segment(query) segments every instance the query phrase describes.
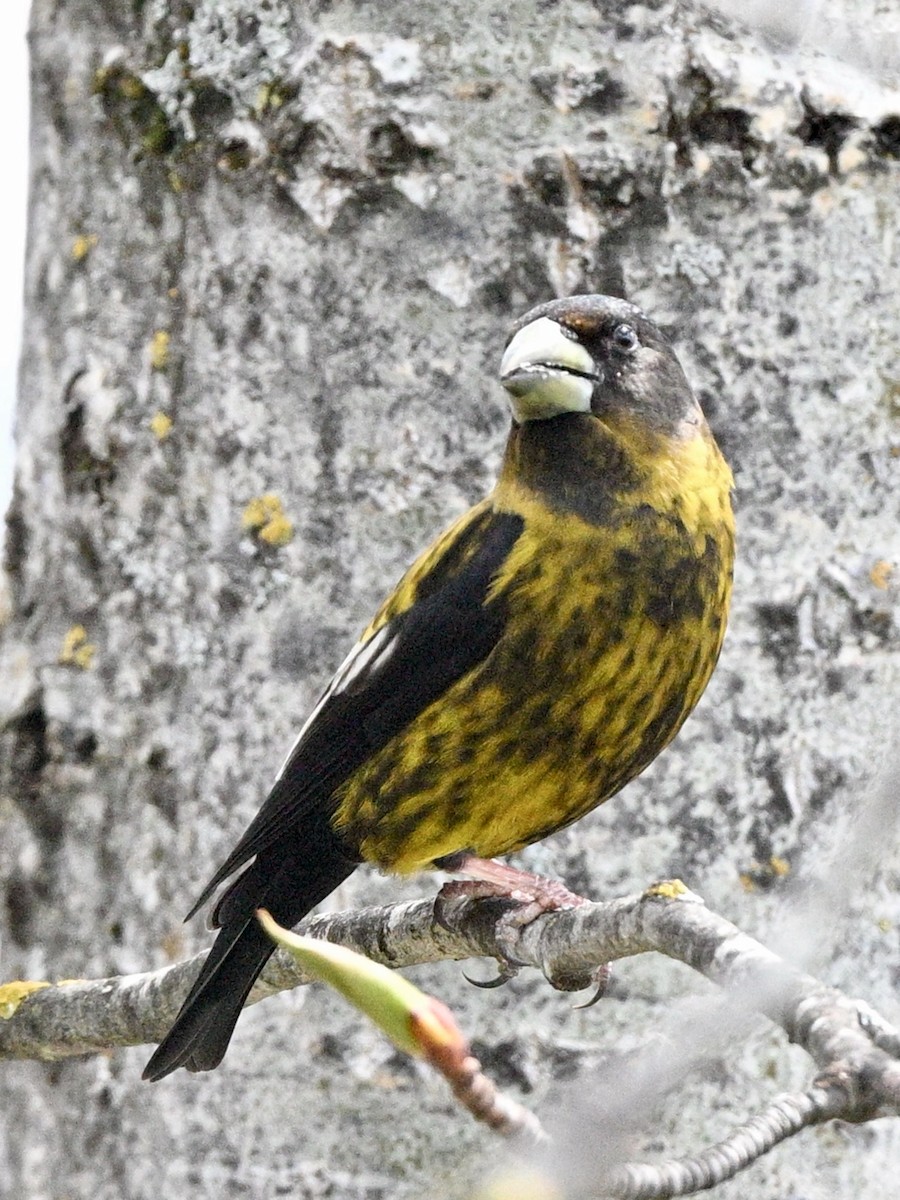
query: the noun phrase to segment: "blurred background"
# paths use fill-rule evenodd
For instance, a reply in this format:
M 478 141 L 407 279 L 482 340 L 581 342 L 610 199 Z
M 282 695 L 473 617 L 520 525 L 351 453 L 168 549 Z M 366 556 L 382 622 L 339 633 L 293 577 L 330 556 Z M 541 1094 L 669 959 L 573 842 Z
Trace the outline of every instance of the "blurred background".
M 7 176 L 0 197 L 0 262 L 4 263 L 0 277 L 0 512 L 5 513 L 11 493 L 13 453 L 11 433 L 16 386 L 16 377 L 21 338 L 22 304 L 22 273 L 25 239 L 28 116 L 26 31 L 29 0 L 10 0 L 5 7 L 6 14 L 4 36 L 0 41 L 0 109 L 5 115 L 5 141 Z

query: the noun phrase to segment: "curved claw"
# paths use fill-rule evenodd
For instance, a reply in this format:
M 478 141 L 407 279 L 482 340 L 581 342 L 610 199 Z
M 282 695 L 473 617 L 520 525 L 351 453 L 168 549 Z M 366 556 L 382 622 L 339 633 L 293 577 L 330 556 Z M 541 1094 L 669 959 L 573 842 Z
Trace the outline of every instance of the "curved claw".
M 593 1006 L 606 995 L 612 972 L 611 964 L 607 963 L 597 968 L 593 974 L 592 981 L 595 985 L 595 991 L 590 999 L 583 1003 L 574 1005 L 572 1010 L 585 1010 Z
M 435 899 L 433 907 L 433 919 L 441 928 L 450 933 L 454 932 L 453 926 L 446 914 L 446 906 L 441 901 L 440 893 Z
M 605 991 L 605 987 L 602 986 L 597 988 L 591 998 L 585 1002 L 577 1004 L 572 1006 L 573 1011 L 590 1009 L 600 1000 L 604 997 Z
M 499 969 L 497 977 L 493 979 L 483 981 L 474 979 L 467 975 L 463 971 L 463 978 L 472 985 L 482 989 L 491 989 L 499 987 L 513 979 L 519 972 L 519 968 L 515 967 L 510 964 L 506 964 Z

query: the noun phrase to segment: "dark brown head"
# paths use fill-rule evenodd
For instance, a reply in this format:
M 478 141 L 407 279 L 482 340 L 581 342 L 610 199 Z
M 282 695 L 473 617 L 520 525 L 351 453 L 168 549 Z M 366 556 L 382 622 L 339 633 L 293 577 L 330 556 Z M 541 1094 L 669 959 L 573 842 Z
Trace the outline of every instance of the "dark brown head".
M 601 419 L 635 419 L 654 431 L 669 435 L 686 433 L 704 422 L 700 410 L 671 345 L 638 307 L 621 299 L 599 295 L 580 295 L 552 301 L 529 311 L 513 328 L 501 362 L 499 379 L 509 394 L 514 420 L 518 423 L 545 419 L 571 412 L 591 413 Z

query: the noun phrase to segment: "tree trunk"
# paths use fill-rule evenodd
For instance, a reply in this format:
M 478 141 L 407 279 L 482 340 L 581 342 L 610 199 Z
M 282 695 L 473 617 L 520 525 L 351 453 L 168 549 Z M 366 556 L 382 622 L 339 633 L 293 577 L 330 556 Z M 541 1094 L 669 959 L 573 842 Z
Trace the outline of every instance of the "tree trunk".
M 823 19 L 809 54 L 790 24 L 745 26 L 692 4 L 340 3 L 35 0 L 33 26 L 32 191 L 17 479 L 7 536 L 8 615 L 2 637 L 0 843 L 2 978 L 95 977 L 161 965 L 206 945 L 209 934 L 179 920 L 246 824 L 328 675 L 415 551 L 492 483 L 508 420 L 494 376 L 507 326 L 528 307 L 561 292 L 623 290 L 669 330 L 736 475 L 740 542 L 733 617 L 720 667 L 697 713 L 662 760 L 597 815 L 519 856 L 520 863 L 602 898 L 677 875 L 747 931 L 772 941 L 796 880 L 823 878 L 838 890 L 794 950 L 801 963 L 897 1017 L 896 831 L 872 848 L 870 877 L 842 880 L 840 843 L 862 809 L 898 695 L 898 400 L 897 333 L 900 104 L 878 50 L 898 43 L 900 20 L 869 0 L 846 0 L 847 22 L 872 40 L 843 45 Z M 148 1086 L 138 1079 L 149 1049 L 48 1066 L 7 1064 L 1 1070 L 0 1193 L 22 1197 L 464 1197 L 498 1155 L 431 1076 L 405 1062 L 332 995 L 306 988 L 247 1011 L 221 1069 Z M 489 1071 L 539 1111 L 561 1106 L 569 1078 L 624 1069 L 624 1056 L 694 984 L 661 959 L 621 965 L 613 998 L 581 1013 L 532 973 L 493 993 L 471 989 L 450 962 L 411 973 L 454 1007 Z M 894 1195 L 900 1148 L 896 1123 L 819 1131 L 778 1150 L 722 1197 Z M 646 1144 L 682 1152 L 716 1137 L 773 1092 L 800 1085 L 808 1068 L 762 1027 L 741 1053 L 685 1084 L 689 1093 L 648 1124 Z M 340 890 L 342 906 L 431 893 L 433 878 L 399 882 L 364 870 Z

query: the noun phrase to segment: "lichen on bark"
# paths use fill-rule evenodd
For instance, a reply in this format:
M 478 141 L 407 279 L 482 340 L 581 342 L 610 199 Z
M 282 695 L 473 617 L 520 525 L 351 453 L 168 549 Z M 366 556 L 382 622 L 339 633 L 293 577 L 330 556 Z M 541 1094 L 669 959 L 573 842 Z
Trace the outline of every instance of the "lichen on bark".
M 884 710 L 897 689 L 897 573 L 897 483 L 896 254 L 900 99 L 876 58 L 868 64 L 698 5 L 386 3 L 53 3 L 35 0 L 32 189 L 16 488 L 6 538 L 10 613 L 0 644 L 0 888 L 4 978 L 96 977 L 159 966 L 204 946 L 208 935 L 179 918 L 253 812 L 306 711 L 377 602 L 426 539 L 490 485 L 507 421 L 493 375 L 510 320 L 555 292 L 623 288 L 669 329 L 736 474 L 740 537 L 735 609 L 720 668 L 696 715 L 654 768 L 596 815 L 522 856 L 523 864 L 605 897 L 675 874 L 742 926 L 764 936 L 797 878 L 814 877 L 860 806 L 884 740 Z M 141 1052 L 49 1066 L 5 1066 L 0 1094 L 17 1121 L 0 1132 L 0 1192 L 30 1197 L 272 1194 L 366 1196 L 466 1195 L 492 1152 L 439 1090 L 313 988 L 248 1011 L 224 1066 L 212 1076 L 140 1084 Z M 452 1003 L 491 1061 L 536 1106 L 557 1103 L 567 1077 L 618 1066 L 688 983 L 665 964 L 623 965 L 617 998 L 580 1014 L 533 975 L 488 995 L 466 987 L 452 963 L 417 969 L 415 978 Z M 843 926 L 808 932 L 818 974 L 897 1017 L 892 966 L 899 915 L 895 843 L 887 836 Z M 866 1132 L 866 1154 L 837 1152 L 824 1131 L 783 1149 L 721 1196 L 892 1194 L 896 1132 Z M 760 1060 L 789 1089 L 798 1063 L 761 1032 L 741 1060 L 714 1064 L 676 1116 L 684 1146 L 702 1141 L 732 1095 L 751 1096 Z M 274 494 L 294 524 L 291 540 L 269 545 L 241 525 L 248 504 Z M 426 893 L 436 884 L 359 875 L 340 892 L 343 905 Z M 847 16 L 896 45 L 898 19 L 882 6 L 847 0 Z M 80 625 L 94 651 L 87 670 L 58 660 L 67 633 Z M 160 412 L 172 422 L 163 439 L 151 425 Z

